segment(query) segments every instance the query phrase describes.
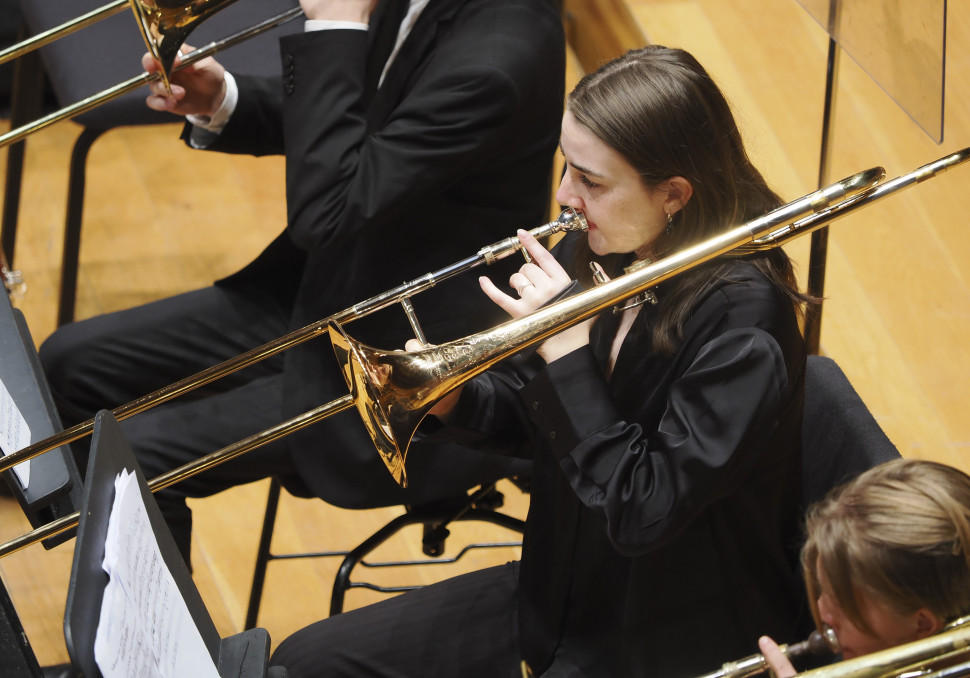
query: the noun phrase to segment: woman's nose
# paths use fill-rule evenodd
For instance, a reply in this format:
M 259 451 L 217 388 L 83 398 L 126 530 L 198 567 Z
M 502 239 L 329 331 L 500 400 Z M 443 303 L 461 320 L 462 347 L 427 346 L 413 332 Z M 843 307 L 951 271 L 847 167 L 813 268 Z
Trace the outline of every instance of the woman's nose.
M 818 598 L 817 603 L 820 620 L 837 633 L 839 629 L 833 612 L 826 603 L 824 596 Z
M 564 206 L 571 207 L 578 210 L 584 209 L 581 201 L 571 187 L 568 173 L 563 176 L 555 196 L 558 204 Z

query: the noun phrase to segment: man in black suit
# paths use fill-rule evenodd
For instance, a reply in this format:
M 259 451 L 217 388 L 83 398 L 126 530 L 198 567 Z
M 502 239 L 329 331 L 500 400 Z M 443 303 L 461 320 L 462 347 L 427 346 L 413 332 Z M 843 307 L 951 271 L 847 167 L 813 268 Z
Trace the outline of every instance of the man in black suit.
M 177 75 L 174 98 L 151 96 L 148 104 L 192 115 L 183 135 L 192 146 L 233 153 L 286 154 L 288 227 L 250 266 L 211 287 L 62 327 L 41 348 L 41 357 L 65 426 L 90 418 L 98 408 L 114 407 L 474 253 L 481 247 L 546 221 L 551 169 L 562 109 L 565 47 L 560 16 L 553 0 L 300 0 L 308 19 L 307 31 L 281 39 L 283 83 L 224 76 L 220 65 L 209 59 Z M 412 503 L 450 495 L 523 469 L 512 462 L 464 449 L 414 446 L 408 457 L 409 488 L 401 490 L 386 471 L 356 413 L 348 410 L 156 494 L 185 557 L 190 549 L 191 514 L 184 501 L 275 474 L 292 492 L 352 509 Z M 348 393 L 328 342 L 316 339 L 122 423 L 148 478 Z M 436 343 L 464 336 L 501 320 L 478 288 L 477 275 L 464 275 L 414 297 L 413 303 L 429 341 Z M 401 348 L 413 334 L 402 311 L 392 307 L 351 323 L 347 331 L 362 342 L 382 348 Z M 381 49 L 383 28 L 393 38 Z

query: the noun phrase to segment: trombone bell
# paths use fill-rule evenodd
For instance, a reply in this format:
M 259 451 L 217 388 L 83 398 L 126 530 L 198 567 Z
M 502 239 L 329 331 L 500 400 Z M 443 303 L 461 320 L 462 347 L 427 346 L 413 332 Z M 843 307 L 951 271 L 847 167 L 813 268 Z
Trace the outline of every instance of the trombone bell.
M 167 90 L 171 91 L 169 78 L 173 68 L 175 59 L 189 34 L 199 23 L 237 0 L 143 0 L 129 0 L 147 47 L 161 67 L 161 76 Z
M 399 422 L 394 419 L 408 419 L 409 409 L 383 404 L 389 393 L 387 388 L 392 368 L 382 363 L 383 353 L 350 338 L 339 325 L 331 321 L 329 325 L 330 335 L 337 360 L 361 419 L 381 458 L 388 470 L 401 487 L 407 487 L 407 480 L 404 461 L 406 449 L 402 452 L 397 443 L 396 429 L 407 426 L 407 421 Z M 411 440 L 408 435 L 402 440 Z M 417 428 L 417 421 L 411 431 Z
M 470 377 L 490 367 L 495 361 L 484 360 L 474 346 L 460 341 L 415 352 L 399 350 L 387 351 L 374 348 L 350 338 L 335 321 L 328 324 L 337 360 L 359 414 L 386 467 L 402 488 L 407 486 L 405 467 L 406 453 L 420 422 L 440 399 Z

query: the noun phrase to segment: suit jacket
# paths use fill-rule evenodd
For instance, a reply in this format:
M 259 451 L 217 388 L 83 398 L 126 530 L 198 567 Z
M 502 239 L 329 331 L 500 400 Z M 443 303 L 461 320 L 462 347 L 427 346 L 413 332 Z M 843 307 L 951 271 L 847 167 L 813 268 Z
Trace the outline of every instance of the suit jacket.
M 370 31 L 336 30 L 293 35 L 281 39 L 284 82 L 239 77 L 239 106 L 211 150 L 255 154 L 286 153 L 288 227 L 252 264 L 220 284 L 269 288 L 292 313 L 291 329 L 303 327 L 410 280 L 469 257 L 484 246 L 546 221 L 553 155 L 557 146 L 564 91 L 565 47 L 560 15 L 551 0 L 432 0 L 420 16 L 369 106 L 364 104 L 364 77 Z M 354 411 L 329 418 L 288 438 L 303 480 L 312 493 L 338 505 L 358 508 L 402 501 Z M 501 321 L 501 312 L 480 292 L 477 272 L 458 277 L 412 299 L 428 340 L 442 343 Z M 292 417 L 348 392 L 328 342 L 311 341 L 285 352 L 283 417 Z M 349 335 L 380 348 L 401 348 L 412 334 L 403 312 L 393 307 L 347 325 Z M 408 474 L 420 486 L 428 476 L 460 473 L 443 460 L 415 448 Z M 499 268 L 482 271 L 502 285 L 521 261 L 508 260 Z

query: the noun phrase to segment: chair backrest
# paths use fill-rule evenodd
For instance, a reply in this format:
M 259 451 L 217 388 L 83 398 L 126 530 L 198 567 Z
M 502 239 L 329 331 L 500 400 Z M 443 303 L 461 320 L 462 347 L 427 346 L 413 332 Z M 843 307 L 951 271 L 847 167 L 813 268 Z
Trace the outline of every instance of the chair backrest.
M 147 50 L 132 11 L 126 11 L 76 31 L 40 49 L 41 58 L 59 106 L 66 106 L 139 75 L 141 58 Z M 201 23 L 189 36 L 188 43 L 197 48 L 223 38 L 296 6 L 299 0 L 239 0 Z M 298 19 L 225 50 L 216 58 L 231 71 L 271 77 L 282 73 L 277 42 L 280 35 L 302 30 L 303 22 Z M 142 87 L 79 116 L 76 122 L 102 130 L 124 125 L 156 124 L 180 120 L 173 115 L 149 110 L 143 103 L 148 90 Z M 57 26 L 107 4 L 109 0 L 19 0 L 23 21 L 31 34 Z
M 900 457 L 898 450 L 885 434 L 838 365 L 830 358 L 811 354 L 807 361 L 803 434 L 803 489 L 806 506 L 819 500 L 832 488 L 848 480 L 869 468 Z

